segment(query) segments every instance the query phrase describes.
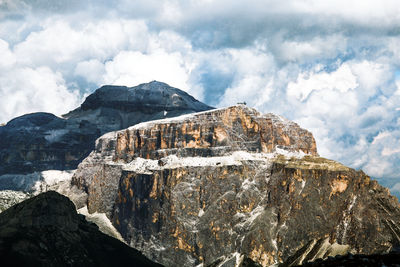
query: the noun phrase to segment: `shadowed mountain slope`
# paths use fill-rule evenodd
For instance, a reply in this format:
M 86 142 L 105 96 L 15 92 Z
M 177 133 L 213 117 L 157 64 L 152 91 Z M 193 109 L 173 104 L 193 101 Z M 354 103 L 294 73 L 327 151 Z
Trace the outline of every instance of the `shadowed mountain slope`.
M 74 204 L 67 198 L 53 191 L 49 191 L 15 205 L 0 214 L 0 252 L 1 266 L 128 266 L 153 267 L 162 266 L 149 260 L 136 250 L 119 241 L 100 232 L 95 224 L 87 222 L 83 216 L 77 214 Z

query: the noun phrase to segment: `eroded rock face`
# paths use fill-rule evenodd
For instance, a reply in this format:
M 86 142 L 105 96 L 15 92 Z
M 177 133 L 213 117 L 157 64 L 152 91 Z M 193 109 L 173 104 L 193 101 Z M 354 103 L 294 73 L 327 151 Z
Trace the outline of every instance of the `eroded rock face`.
M 197 114 L 193 116 L 180 117 L 170 120 L 144 123 L 117 133 L 116 148 L 114 160 L 128 162 L 137 157 L 157 159 L 173 154 L 183 157 L 190 156 L 199 156 L 203 157 L 218 156 L 235 151 L 261 152 L 268 153 L 280 148 L 290 151 L 300 151 L 307 154 L 317 155 L 317 151 L 315 141 L 311 133 L 301 128 L 294 123 L 272 114 L 262 115 L 255 110 L 242 106 L 226 108 Z
M 67 170 L 76 169 L 77 165 L 94 149 L 95 141 L 99 136 L 108 132 L 125 128 L 144 121 L 173 117 L 179 115 L 202 111 L 212 108 L 198 101 L 186 93 L 176 88 L 171 87 L 164 83 L 154 81 L 153 82 L 132 87 L 118 86 L 103 86 L 87 97 L 84 103 L 77 109 L 65 115 L 63 119 L 48 113 L 36 113 L 23 115 L 10 121 L 4 126 L 0 127 L 0 175 L 11 174 L 28 174 L 45 170 Z M 2 189 L 16 189 L 14 184 L 3 184 Z
M 2 127 L 0 127 L 0 175 L 9 174 L 24 174 L 47 169 L 73 169 L 88 154 L 86 151 L 90 150 L 92 146 L 89 141 L 94 139 L 101 133 L 95 130 L 74 128 L 67 125 L 67 121 L 52 114 L 46 113 L 34 113 L 32 114 L 27 114 L 12 120 Z M 6 188 L 10 190 L 15 188 Z
M 140 124 L 122 131 L 110 133 L 98 139 L 95 151 L 81 163 L 73 178 L 73 183 L 88 192 L 88 212 L 105 212 L 128 243 L 152 259 L 168 266 L 194 266 L 198 264 L 222 266 L 234 266 L 247 258 L 263 266 L 267 266 L 275 263 L 297 264 L 318 258 L 351 252 L 369 254 L 387 251 L 399 243 L 400 229 L 398 225 L 400 218 L 400 208 L 397 201 L 389 192 L 363 173 L 318 156 L 314 139 L 310 133 L 293 123 L 272 114 L 263 115 L 242 105 L 169 119 Z
M 297 152 L 305 154 L 317 155 L 317 151 L 315 141 L 311 133 L 301 128 L 296 124 L 285 119 L 272 114 L 263 115 L 253 109 L 241 105 L 222 109 L 186 115 L 169 119 L 148 122 L 136 125 L 126 130 L 115 132 L 110 132 L 97 140 L 95 151 L 82 164 L 80 169 L 74 179 L 78 185 L 85 185 L 88 191 L 90 191 L 89 198 L 102 199 L 99 195 L 108 196 L 110 200 L 114 200 L 116 190 L 122 173 L 121 164 L 132 162 L 136 158 L 159 160 L 158 165 L 164 165 L 162 158 L 175 155 L 181 158 L 192 157 L 214 157 L 223 156 L 238 151 L 245 151 L 257 153 L 271 153 L 281 149 L 290 152 Z M 112 206 L 109 201 L 89 201 L 89 212 L 93 205 L 104 206 Z M 113 164 L 102 165 L 97 162 L 112 162 Z M 101 212 L 109 212 L 109 208 L 103 207 Z

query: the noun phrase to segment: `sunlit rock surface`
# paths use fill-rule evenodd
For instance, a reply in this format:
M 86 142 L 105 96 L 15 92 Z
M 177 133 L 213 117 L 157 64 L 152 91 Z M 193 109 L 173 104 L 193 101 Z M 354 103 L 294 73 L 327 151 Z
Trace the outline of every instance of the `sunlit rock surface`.
M 88 192 L 87 211 L 106 213 L 127 243 L 143 252 L 148 257 L 167 266 L 195 266 L 199 264 L 219 266 L 238 266 L 245 258 L 264 266 L 279 263 L 294 265 L 308 261 L 351 252 L 367 254 L 390 251 L 400 240 L 400 207 L 396 199 L 385 189 L 362 172 L 351 169 L 337 162 L 318 157 L 313 135 L 294 123 L 272 114 L 263 115 L 252 109 L 240 105 L 232 107 L 192 114 L 170 119 L 142 123 L 121 131 L 108 133 L 97 140 L 95 150 L 79 166 L 72 179 L 73 184 Z

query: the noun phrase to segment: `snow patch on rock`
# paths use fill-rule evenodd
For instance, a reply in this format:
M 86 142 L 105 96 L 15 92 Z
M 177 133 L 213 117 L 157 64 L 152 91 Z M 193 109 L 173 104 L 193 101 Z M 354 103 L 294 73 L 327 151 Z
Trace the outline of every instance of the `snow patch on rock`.
M 45 131 L 45 136 L 44 136 L 46 140 L 52 143 L 55 142 L 59 141 L 61 138 L 62 137 L 70 131 L 66 129 L 58 129 L 56 130 L 50 130 L 46 132 Z
M 49 187 L 54 185 L 63 181 L 70 181 L 75 171 L 75 170 L 62 171 L 56 170 L 46 170 L 48 171 L 37 172 L 25 174 L 5 174 L 0 176 L 0 190 L 13 190 L 17 191 L 30 192 L 36 194 L 46 191 Z
M 23 175 L 13 175 L 9 174 L 0 176 L 0 183 L 2 187 L 6 186 L 14 189 L 0 190 L 0 212 L 22 201 L 31 197 L 50 190 L 55 191 L 69 198 L 78 208 L 84 205 L 87 199 L 87 194 L 82 190 L 75 186 L 71 186 L 71 179 L 75 171 L 75 170 L 64 171 L 54 170 L 49 170 L 47 171 L 39 172 Z M 5 180 L 3 184 L 3 179 Z
M 49 185 L 53 185 L 60 182 L 64 181 L 71 180 L 72 177 L 76 170 L 58 171 L 60 170 L 49 170 L 45 171 L 42 171 L 42 176 L 44 180 L 45 183 Z
M 298 151 L 294 152 L 290 151 L 276 147 L 275 150 L 275 154 L 278 155 L 282 155 L 288 158 L 295 158 L 300 159 L 307 155 L 302 151 L 301 150 L 297 152 Z
M 236 151 L 229 155 L 212 157 L 179 157 L 175 155 L 170 155 L 159 160 L 147 159 L 138 157 L 127 164 L 108 162 L 114 164 L 122 164 L 124 170 L 131 171 L 142 174 L 152 174 L 154 170 L 172 169 L 184 167 L 195 167 L 218 166 L 223 166 L 242 165 L 242 161 L 263 161 L 267 163 L 272 159 L 282 154 L 286 158 L 301 158 L 305 156 L 305 154 L 301 152 L 288 152 L 285 150 L 281 149 L 273 153 L 254 153 L 243 151 Z
M 24 192 L 9 190 L 2 190 L 4 191 L 0 191 L 0 213 L 14 205 L 19 203 L 31 197 L 31 194 L 24 193 Z
M 224 107 L 222 108 L 214 109 L 205 111 L 187 114 L 182 115 L 170 118 L 168 118 L 144 122 L 137 124 L 128 128 L 128 130 L 135 130 L 147 128 L 152 127 L 157 124 L 177 123 L 181 123 L 183 121 L 188 120 L 192 120 L 196 117 L 203 114 L 208 114 L 213 113 L 220 110 L 224 110 L 228 108 Z
M 40 193 L 44 191 L 48 191 L 50 187 L 55 185 L 61 182 L 67 181 L 70 182 L 72 177 L 76 170 L 69 170 L 65 171 L 55 170 L 49 170 L 45 171 L 42 171 L 40 174 L 41 179 L 34 184 L 33 189 L 35 193 Z
M 85 206 L 77 210 L 78 213 L 84 215 L 87 221 L 94 223 L 98 226 L 100 231 L 108 235 L 120 240 L 120 241 L 125 242 L 121 235 L 115 228 L 111 222 L 105 214 L 106 213 L 99 213 L 95 212 L 90 214 L 88 211 L 87 206 Z
M 198 215 L 198 217 L 202 217 L 204 214 L 204 210 L 202 209 L 200 209 Z

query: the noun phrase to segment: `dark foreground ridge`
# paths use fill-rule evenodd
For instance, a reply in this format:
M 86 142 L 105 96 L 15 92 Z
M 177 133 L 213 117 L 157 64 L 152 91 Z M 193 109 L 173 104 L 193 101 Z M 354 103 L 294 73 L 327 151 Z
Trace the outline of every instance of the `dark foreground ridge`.
M 95 147 L 95 140 L 104 133 L 126 128 L 141 122 L 172 117 L 212 109 L 212 107 L 200 102 L 185 92 L 161 82 L 154 81 L 133 87 L 119 86 L 104 86 L 96 90 L 93 94 L 89 95 L 81 106 L 60 118 L 52 114 L 43 112 L 28 114 L 15 118 L 0 128 L 0 176 L 6 174 L 24 174 L 47 170 L 63 170 L 76 169 L 78 165 Z M 0 190 L 10 189 L 17 190 L 25 190 L 5 181 L 0 178 Z
M 366 267 L 368 266 L 372 267 L 381 266 L 386 266 L 390 267 L 391 266 L 395 267 L 400 266 L 400 251 L 393 251 L 386 254 L 382 254 L 364 255 L 360 254 L 354 255 L 350 254 L 342 256 L 339 255 L 335 257 L 330 257 L 324 260 L 320 259 L 313 262 L 308 262 L 300 266 L 309 267 L 326 267 L 349 266 L 362 266 Z
M 113 238 L 101 233 L 96 225 L 86 221 L 83 215 L 78 215 L 72 202 L 67 198 L 53 191 L 49 191 L 14 206 L 0 214 L 0 252 L 1 266 L 162 266 L 149 260 L 138 251 Z

